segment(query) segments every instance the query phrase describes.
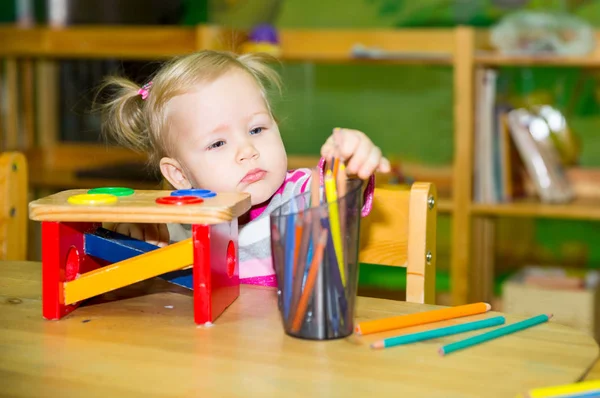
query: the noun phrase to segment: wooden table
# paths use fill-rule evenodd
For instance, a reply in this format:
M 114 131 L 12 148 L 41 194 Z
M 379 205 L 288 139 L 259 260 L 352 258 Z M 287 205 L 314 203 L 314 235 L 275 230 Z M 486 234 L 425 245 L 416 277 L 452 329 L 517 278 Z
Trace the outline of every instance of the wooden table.
M 284 396 L 288 397 L 339 396 L 390 396 L 399 394 L 412 397 L 511 397 L 530 388 L 572 382 L 583 378 L 598 356 L 598 347 L 592 338 L 571 328 L 551 323 L 540 326 L 444 357 L 437 355 L 440 340 L 373 352 L 367 344 L 385 334 L 322 342 L 304 341 L 285 335 L 280 324 L 274 289 L 244 286 L 238 300 L 210 327 L 196 327 L 192 318 L 192 301 L 189 292 L 157 279 L 137 284 L 92 300 L 61 321 L 44 321 L 41 316 L 41 264 L 34 262 L 0 262 L 0 395 L 7 393 L 12 397 L 50 396 L 65 397 L 99 397 Z M 358 319 L 367 319 L 426 310 L 435 307 L 387 300 L 358 297 Z M 507 316 L 507 323 L 517 321 L 517 317 Z M 498 315 L 491 313 L 471 318 Z M 445 338 L 444 343 L 457 338 Z

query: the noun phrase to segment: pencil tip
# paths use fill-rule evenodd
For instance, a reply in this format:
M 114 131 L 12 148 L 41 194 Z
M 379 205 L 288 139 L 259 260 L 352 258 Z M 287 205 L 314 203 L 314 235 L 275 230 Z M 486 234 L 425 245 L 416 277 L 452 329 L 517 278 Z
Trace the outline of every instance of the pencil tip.
M 380 341 L 376 341 L 370 345 L 372 349 L 380 349 L 384 348 L 384 346 L 383 342 Z
M 549 313 L 551 314 L 546 314 L 548 318 L 549 321 L 553 316 L 553 314 Z
M 486 312 L 491 310 L 491 305 L 489 303 L 485 303 L 486 308 Z
M 442 347 L 438 349 L 438 353 L 440 356 L 444 356 L 445 354 L 443 347 Z
M 355 333 L 359 335 L 363 334 L 361 332 L 361 330 L 360 326 L 356 326 L 355 329 Z

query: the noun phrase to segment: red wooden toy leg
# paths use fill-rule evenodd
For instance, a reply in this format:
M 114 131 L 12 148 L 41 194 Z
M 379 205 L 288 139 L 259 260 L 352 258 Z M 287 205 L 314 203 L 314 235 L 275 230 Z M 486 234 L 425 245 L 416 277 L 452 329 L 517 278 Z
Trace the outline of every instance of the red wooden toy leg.
M 207 322 L 213 322 L 239 295 L 238 229 L 237 219 L 231 222 L 212 225 L 193 225 L 192 230 L 193 234 L 194 248 L 193 283 L 194 299 L 194 316 L 196 324 L 203 324 Z
M 91 231 L 98 227 L 100 223 L 74 223 L 52 222 L 42 222 L 42 305 L 44 318 L 51 320 L 60 319 L 75 309 L 79 304 L 64 305 L 64 283 L 75 279 L 78 275 L 95 269 L 103 265 L 84 253 L 84 233 Z

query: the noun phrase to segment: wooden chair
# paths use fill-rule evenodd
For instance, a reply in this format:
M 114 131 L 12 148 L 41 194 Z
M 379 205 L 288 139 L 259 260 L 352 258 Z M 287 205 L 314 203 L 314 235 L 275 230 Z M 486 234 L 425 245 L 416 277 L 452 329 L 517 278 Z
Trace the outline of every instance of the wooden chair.
M 28 205 L 28 177 L 27 162 L 25 157 L 22 153 L 16 152 L 5 152 L 0 155 L 0 260 L 25 260 L 27 256 L 27 235 L 28 215 L 27 211 Z
M 414 183 L 410 189 L 375 188 L 373 207 L 370 215 L 361 220 L 361 238 L 359 254 L 359 261 L 363 263 L 407 267 L 407 275 L 406 302 L 434 304 L 435 298 L 436 229 L 436 220 L 437 212 L 436 207 L 437 197 L 435 187 L 432 183 Z

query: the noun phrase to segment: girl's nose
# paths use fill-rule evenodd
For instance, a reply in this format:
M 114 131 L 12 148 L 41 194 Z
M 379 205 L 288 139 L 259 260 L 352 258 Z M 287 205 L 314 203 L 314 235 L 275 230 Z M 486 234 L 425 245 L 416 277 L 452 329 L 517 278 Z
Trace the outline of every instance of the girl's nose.
M 258 151 L 255 146 L 251 143 L 247 141 L 246 140 L 240 147 L 238 151 L 238 155 L 237 156 L 238 162 L 242 162 L 248 160 L 255 159 L 253 160 L 258 159 L 260 155 Z

